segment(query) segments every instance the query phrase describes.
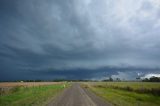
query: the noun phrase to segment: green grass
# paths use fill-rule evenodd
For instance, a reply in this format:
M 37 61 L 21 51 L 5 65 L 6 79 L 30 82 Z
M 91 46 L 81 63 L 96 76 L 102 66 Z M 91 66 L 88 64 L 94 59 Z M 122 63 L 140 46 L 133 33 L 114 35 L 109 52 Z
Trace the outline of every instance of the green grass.
M 88 83 L 88 85 L 89 89 L 98 95 L 102 97 L 108 101 L 109 102 L 116 106 L 160 106 L 160 96 L 156 96 L 151 94 L 145 93 L 141 93 L 133 92 L 125 90 L 112 88 L 113 87 L 108 87 L 109 85 L 114 86 L 112 85 L 122 87 L 128 86 L 133 89 L 141 89 L 142 84 L 144 86 L 142 87 L 146 89 L 159 88 L 159 83 L 150 83 L 128 82 L 108 82 L 106 83 Z M 103 85 L 101 86 L 96 86 L 98 85 Z M 147 86 L 148 85 L 150 86 Z
M 37 106 L 35 105 L 40 106 L 45 105 L 49 99 L 53 98 L 57 93 L 64 89 L 62 84 L 57 84 L 55 85 L 38 86 L 34 87 L 18 87 L 14 88 L 14 90 L 8 94 L 5 94 L 0 96 L 0 106 Z

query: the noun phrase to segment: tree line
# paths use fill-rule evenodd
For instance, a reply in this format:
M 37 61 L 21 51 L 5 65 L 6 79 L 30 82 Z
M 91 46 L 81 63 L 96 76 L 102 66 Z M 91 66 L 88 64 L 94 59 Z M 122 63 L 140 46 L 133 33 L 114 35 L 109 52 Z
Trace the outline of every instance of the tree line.
M 145 82 L 160 82 L 160 77 L 154 77 L 154 76 L 150 78 L 146 78 L 141 81 Z

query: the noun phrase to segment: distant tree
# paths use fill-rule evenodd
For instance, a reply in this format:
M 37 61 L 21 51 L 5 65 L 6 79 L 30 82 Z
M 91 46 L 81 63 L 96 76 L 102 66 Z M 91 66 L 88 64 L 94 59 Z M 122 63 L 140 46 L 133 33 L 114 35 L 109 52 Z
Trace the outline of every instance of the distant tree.
M 152 76 L 152 77 L 148 79 L 148 78 L 143 79 L 142 81 L 145 82 L 160 82 L 160 77 L 158 77 Z
M 120 78 L 116 78 L 116 81 L 121 81 Z
M 113 78 L 111 77 L 110 76 L 109 81 L 113 81 Z
M 150 82 L 160 82 L 160 77 L 154 77 L 154 76 L 150 78 Z
M 146 78 L 141 81 L 145 82 L 149 82 L 149 80 L 150 79 Z
M 135 79 L 139 80 L 142 78 L 138 77 Z
M 110 77 L 101 81 L 106 82 L 112 81 L 114 80 Z

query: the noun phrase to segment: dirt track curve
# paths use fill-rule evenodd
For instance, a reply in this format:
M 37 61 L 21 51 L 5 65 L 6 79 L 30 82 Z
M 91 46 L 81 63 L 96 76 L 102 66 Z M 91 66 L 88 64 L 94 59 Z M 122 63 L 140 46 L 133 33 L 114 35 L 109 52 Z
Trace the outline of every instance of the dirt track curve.
M 91 92 L 83 88 L 77 83 L 76 83 L 74 84 L 69 88 L 68 88 L 61 93 L 56 99 L 48 104 L 48 106 L 111 106 L 103 100 L 102 99 Z

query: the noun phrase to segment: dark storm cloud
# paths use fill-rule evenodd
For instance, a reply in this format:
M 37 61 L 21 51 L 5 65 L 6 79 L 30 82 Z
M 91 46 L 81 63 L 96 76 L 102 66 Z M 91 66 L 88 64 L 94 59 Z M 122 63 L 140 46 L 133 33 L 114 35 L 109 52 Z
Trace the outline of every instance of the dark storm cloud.
M 160 2 L 157 0 L 134 0 L 126 1 L 128 0 L 121 0 L 117 2 L 114 0 L 103 0 L 100 2 L 96 0 L 28 0 L 1 0 L 0 3 L 0 65 L 1 79 L 19 79 L 23 78 L 27 79 L 38 78 L 50 79 L 54 78 L 85 79 L 103 79 L 106 72 L 108 77 L 109 76 L 113 75 L 113 77 L 124 76 L 123 72 L 130 76 L 131 72 L 136 73 L 140 72 L 147 73 L 149 69 L 151 73 L 159 73 L 160 51 L 160 35 L 159 37 L 160 29 Z M 105 67 L 105 69 L 101 69 Z

